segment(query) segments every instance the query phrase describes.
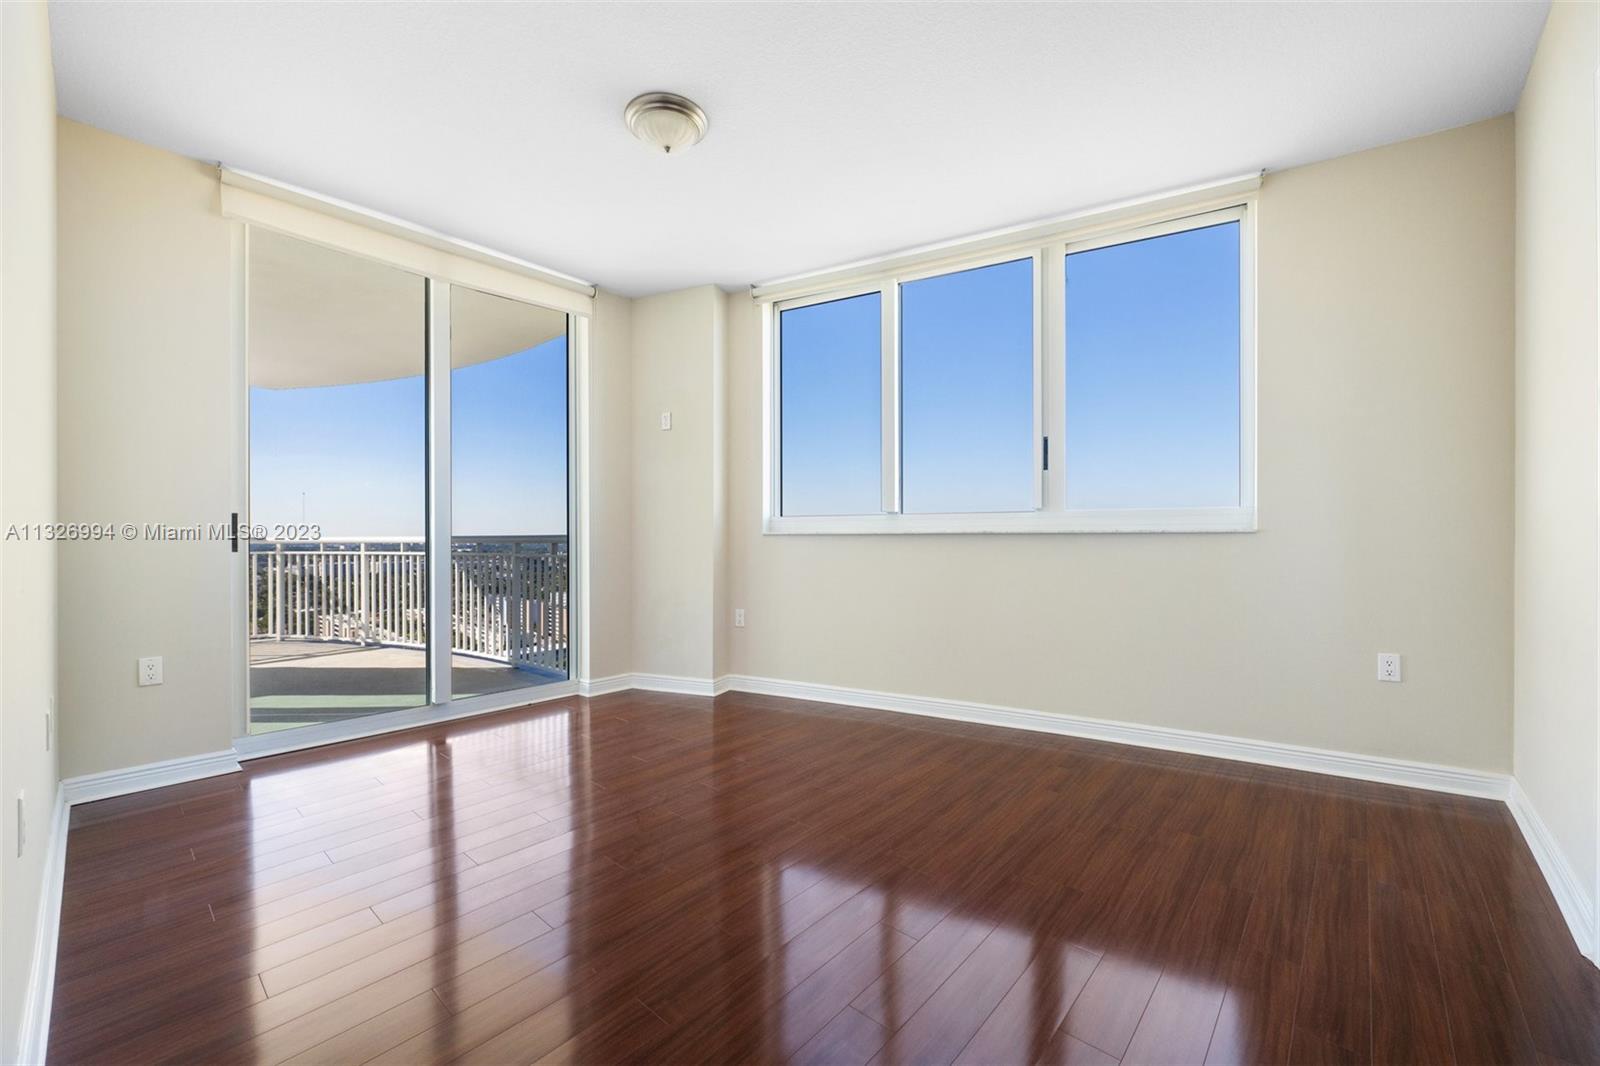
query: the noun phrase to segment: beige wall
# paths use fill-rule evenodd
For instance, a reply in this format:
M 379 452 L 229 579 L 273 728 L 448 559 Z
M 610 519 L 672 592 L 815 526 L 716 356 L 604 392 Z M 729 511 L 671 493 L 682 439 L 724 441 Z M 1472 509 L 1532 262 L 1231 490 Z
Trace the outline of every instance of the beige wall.
M 712 558 L 710 614 L 713 636 L 711 675 L 714 679 L 730 672 L 732 623 L 731 568 L 729 556 L 728 461 L 728 434 L 730 420 L 728 382 L 729 335 L 728 330 L 729 308 L 736 300 L 717 290 L 713 313 L 711 347 L 712 371 L 711 414 L 712 434 L 712 490 L 710 524 L 710 549 Z
M 43 2 L 0 4 L 0 312 L 0 532 L 14 524 L 48 523 L 56 519 L 55 394 L 55 114 L 49 26 Z M 58 781 L 56 753 L 47 748 L 46 715 L 55 696 L 57 659 L 54 548 L 41 542 L 5 539 L 0 550 L 0 770 L 4 799 L 0 884 L 0 1058 L 16 1062 L 28 979 L 33 957 L 44 865 Z M 19 857 L 14 802 L 25 793 L 26 844 Z
M 60 508 L 63 520 L 174 524 L 226 522 L 240 497 L 234 458 L 240 395 L 233 348 L 231 261 L 234 227 L 217 213 L 217 174 L 207 166 L 63 119 L 59 126 L 59 286 L 61 295 L 59 404 Z M 227 541 L 164 543 L 118 541 L 65 544 L 60 551 L 61 767 L 67 777 L 231 748 L 234 735 L 232 555 Z M 136 658 L 163 655 L 166 682 L 158 687 L 136 687 Z
M 758 314 L 748 297 L 731 301 L 728 447 L 731 604 L 748 609 L 748 627 L 731 631 L 728 656 L 733 673 L 1054 711 L 1499 771 L 1510 765 L 1511 420 L 1513 124 L 1501 119 L 1269 176 L 1261 190 L 1259 214 L 1259 533 L 1197 535 L 762 536 L 761 357 Z M 1407 680 L 1396 686 L 1374 680 L 1379 651 L 1403 653 Z
M 597 297 L 591 326 L 586 429 L 588 553 L 581 562 L 588 576 L 587 640 L 582 652 L 588 668 L 582 676 L 592 679 L 627 673 L 632 669 L 633 609 L 633 446 L 635 416 L 632 391 L 632 329 L 631 300 L 603 291 Z
M 721 449 L 722 393 L 718 380 L 723 359 L 722 323 L 728 298 L 712 285 L 636 299 L 632 307 L 634 434 L 633 672 L 708 680 L 716 669 L 717 533 L 718 516 L 717 453 Z M 661 413 L 672 413 L 672 429 L 659 429 Z
M 1600 16 L 1591 4 L 1555 4 L 1552 9 L 1517 111 L 1516 366 L 1515 775 L 1577 873 L 1583 892 L 1592 894 L 1596 874 L 1597 736 L 1597 560 L 1600 511 L 1597 507 L 1600 381 L 1597 257 L 1595 106 Z

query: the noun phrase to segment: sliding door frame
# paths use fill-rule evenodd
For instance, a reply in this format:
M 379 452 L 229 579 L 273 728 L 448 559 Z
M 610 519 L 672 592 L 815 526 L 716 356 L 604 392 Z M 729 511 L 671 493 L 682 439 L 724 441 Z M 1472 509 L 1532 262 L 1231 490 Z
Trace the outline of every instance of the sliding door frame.
M 427 682 L 430 705 L 450 705 L 452 692 L 453 608 L 451 593 L 452 511 L 451 285 L 429 276 L 426 280 L 425 320 L 426 342 L 426 542 L 427 564 L 426 597 L 428 605 Z M 439 619 L 445 623 L 441 632 Z
M 425 274 L 426 499 L 428 638 L 427 705 L 260 734 L 249 733 L 249 657 L 244 590 L 248 581 L 249 547 L 237 553 L 229 595 L 235 623 L 231 646 L 235 659 L 235 751 L 241 758 L 255 758 L 575 696 L 579 693 L 580 666 L 587 663 L 585 611 L 587 568 L 580 473 L 585 469 L 582 387 L 587 387 L 590 331 L 587 314 L 525 298 Z M 451 584 L 448 579 L 451 557 L 451 402 L 450 293 L 456 285 L 566 314 L 567 506 L 567 679 L 508 691 L 451 699 Z M 241 522 L 248 521 L 250 456 L 248 360 L 249 244 L 252 224 L 237 222 L 233 264 L 234 356 L 238 433 L 235 440 L 236 506 Z M 360 254 L 338 247 L 343 254 Z
M 230 295 L 232 360 L 231 364 L 235 433 L 234 442 L 234 493 L 232 516 L 242 523 L 248 519 L 250 494 L 250 412 L 248 366 L 249 250 L 252 227 L 234 220 L 230 225 Z M 249 686 L 250 656 L 249 625 L 245 622 L 248 599 L 250 557 L 246 541 L 245 550 L 232 552 L 228 597 L 231 620 L 230 654 L 233 658 L 232 684 L 233 732 L 235 737 L 249 737 Z

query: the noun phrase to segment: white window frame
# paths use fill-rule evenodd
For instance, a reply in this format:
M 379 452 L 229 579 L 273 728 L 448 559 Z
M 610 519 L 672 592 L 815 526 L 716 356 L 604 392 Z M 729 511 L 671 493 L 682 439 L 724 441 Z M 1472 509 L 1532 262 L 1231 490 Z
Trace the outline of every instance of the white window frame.
M 1231 196 L 1221 203 L 1186 206 L 1144 218 L 1085 223 L 1047 236 L 966 255 L 951 253 L 825 289 L 762 302 L 764 415 L 763 532 L 769 534 L 1252 532 L 1258 529 L 1256 483 L 1256 196 Z M 1065 420 L 1066 320 L 1065 262 L 1067 254 L 1231 222 L 1240 226 L 1239 476 L 1240 500 L 1237 506 L 1127 509 L 1067 509 L 1066 502 Z M 1034 264 L 1034 467 L 1038 474 L 1033 511 L 907 515 L 902 509 L 900 286 L 909 282 L 1031 257 Z M 783 311 L 875 292 L 881 293 L 883 511 L 864 515 L 797 516 L 781 514 L 781 342 L 778 319 Z M 1044 469 L 1044 440 L 1050 440 L 1049 469 Z

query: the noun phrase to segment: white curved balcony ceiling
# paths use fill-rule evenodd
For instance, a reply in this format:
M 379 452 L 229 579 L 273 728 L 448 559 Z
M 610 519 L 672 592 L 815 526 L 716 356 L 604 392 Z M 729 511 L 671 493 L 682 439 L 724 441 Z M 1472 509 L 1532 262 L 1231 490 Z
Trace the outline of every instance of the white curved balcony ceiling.
M 292 388 L 362 383 L 421 374 L 424 354 L 423 279 L 385 265 L 258 228 L 251 237 L 248 348 L 250 385 L 271 388 Z M 565 333 L 565 314 L 457 287 L 452 320 L 452 365 L 460 368 L 528 349 Z

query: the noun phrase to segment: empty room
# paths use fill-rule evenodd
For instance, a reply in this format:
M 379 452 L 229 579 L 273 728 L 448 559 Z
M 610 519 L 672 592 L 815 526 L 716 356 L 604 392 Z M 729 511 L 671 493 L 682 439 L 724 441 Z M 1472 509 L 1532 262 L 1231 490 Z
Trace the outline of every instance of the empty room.
M 744 1064 L 1600 1064 L 1600 4 L 1572 2 L 283 2 L 8 0 L 0 10 L 0 1054 L 3 1064 Z

